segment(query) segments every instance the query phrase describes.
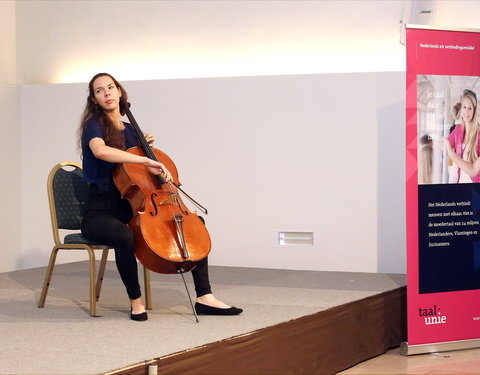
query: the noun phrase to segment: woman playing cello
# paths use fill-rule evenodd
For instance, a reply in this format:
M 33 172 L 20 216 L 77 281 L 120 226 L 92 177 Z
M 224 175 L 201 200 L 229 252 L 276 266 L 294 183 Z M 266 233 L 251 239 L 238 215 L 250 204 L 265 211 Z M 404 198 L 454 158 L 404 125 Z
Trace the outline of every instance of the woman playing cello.
M 121 121 L 121 106 L 127 103 L 127 93 L 114 77 L 106 73 L 99 73 L 92 78 L 89 84 L 89 92 L 79 131 L 79 139 L 82 147 L 84 179 L 90 184 L 89 201 L 82 225 L 82 234 L 89 240 L 110 245 L 114 248 L 116 265 L 130 300 L 132 320 L 143 321 L 148 319 L 138 280 L 137 262 L 134 254 L 135 246 L 135 239 L 131 229 L 127 224 L 133 217 L 131 206 L 128 201 L 123 199 L 113 181 L 112 173 L 117 163 L 131 163 L 145 165 L 150 173 L 162 176 L 167 182 L 172 180 L 171 174 L 162 163 L 143 156 L 132 154 L 124 150 L 137 145 L 137 140 L 130 124 Z M 209 315 L 239 315 L 243 309 L 230 306 L 215 298 L 212 293 L 209 281 L 207 257 L 204 257 L 192 271 L 196 294 L 195 310 L 198 314 Z M 154 137 L 146 132 L 145 138 L 149 145 L 153 145 Z

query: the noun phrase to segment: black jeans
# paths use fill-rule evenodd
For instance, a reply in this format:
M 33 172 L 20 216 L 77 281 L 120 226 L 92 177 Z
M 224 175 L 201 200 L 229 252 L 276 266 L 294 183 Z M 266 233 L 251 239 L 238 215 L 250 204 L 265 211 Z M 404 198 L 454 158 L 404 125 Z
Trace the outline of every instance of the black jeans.
M 115 259 L 118 271 L 127 291 L 127 293 L 130 299 L 135 299 L 141 297 L 141 292 L 138 277 L 138 271 L 136 259 L 134 254 L 135 246 L 135 239 L 132 231 L 127 225 L 132 217 L 132 211 L 128 201 L 121 199 L 120 193 L 115 187 L 112 191 L 99 193 L 95 185 L 92 184 L 89 193 L 89 203 L 82 222 L 82 234 L 89 240 L 108 245 L 113 247 L 115 251 Z M 200 261 L 192 271 L 193 278 L 197 297 L 211 293 L 208 271 L 208 261 L 207 257 Z

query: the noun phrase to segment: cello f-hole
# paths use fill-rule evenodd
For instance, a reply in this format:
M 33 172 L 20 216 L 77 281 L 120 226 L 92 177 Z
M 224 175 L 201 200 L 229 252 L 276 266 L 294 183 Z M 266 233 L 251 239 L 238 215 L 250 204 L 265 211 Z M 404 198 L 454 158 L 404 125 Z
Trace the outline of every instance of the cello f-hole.
M 158 213 L 158 209 L 154 199 L 157 195 L 158 197 L 157 193 L 152 193 L 150 199 L 151 197 L 151 201 L 153 206 L 155 210 L 156 211 L 152 212 L 150 210 L 150 215 L 152 216 L 156 216 Z

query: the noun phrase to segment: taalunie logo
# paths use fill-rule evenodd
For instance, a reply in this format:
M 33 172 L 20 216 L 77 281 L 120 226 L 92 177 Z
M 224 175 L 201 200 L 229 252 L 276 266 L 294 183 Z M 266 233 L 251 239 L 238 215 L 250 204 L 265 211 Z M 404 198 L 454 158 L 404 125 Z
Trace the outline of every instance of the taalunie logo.
M 419 316 L 423 318 L 424 318 L 425 325 L 440 324 L 445 324 L 447 321 L 447 317 L 446 315 L 442 315 L 440 307 L 436 305 L 432 306 L 434 307 L 426 308 L 419 308 Z

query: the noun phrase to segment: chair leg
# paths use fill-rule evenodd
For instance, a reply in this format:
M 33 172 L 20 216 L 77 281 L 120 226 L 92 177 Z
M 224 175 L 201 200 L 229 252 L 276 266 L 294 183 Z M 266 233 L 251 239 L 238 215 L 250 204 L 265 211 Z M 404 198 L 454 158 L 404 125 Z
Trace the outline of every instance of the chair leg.
M 96 295 L 95 278 L 96 274 L 95 267 L 96 269 L 95 262 L 95 254 L 93 249 L 91 248 L 87 248 L 86 250 L 88 251 L 89 257 L 89 290 L 90 310 L 91 316 L 94 317 L 96 316 Z
M 151 311 L 152 307 L 151 293 L 150 278 L 150 272 L 147 268 L 143 267 L 144 275 L 144 287 L 145 291 L 146 309 Z
M 38 306 L 39 308 L 43 308 L 45 304 L 46 299 L 53 271 L 56 259 L 56 258 L 59 248 L 54 247 L 52 250 L 50 257 L 49 263 L 47 268 L 43 285 L 41 294 L 39 300 Z
M 107 258 L 108 258 L 109 249 L 103 249 L 99 268 L 97 277 L 96 288 L 96 301 L 100 300 L 99 299 L 100 294 L 104 276 L 105 271 L 106 267 Z

